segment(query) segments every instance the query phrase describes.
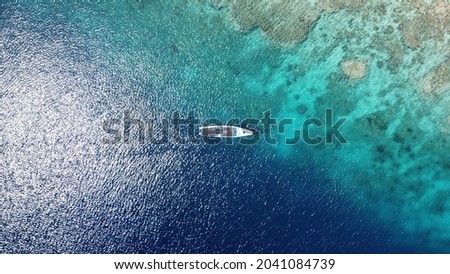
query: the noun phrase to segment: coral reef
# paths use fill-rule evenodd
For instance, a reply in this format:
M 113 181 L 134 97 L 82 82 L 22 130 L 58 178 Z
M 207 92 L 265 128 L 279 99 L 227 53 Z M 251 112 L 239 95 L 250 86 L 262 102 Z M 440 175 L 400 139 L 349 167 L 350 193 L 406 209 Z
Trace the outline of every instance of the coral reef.
M 219 6 L 226 5 L 230 7 L 230 16 L 240 31 L 248 32 L 258 27 L 272 40 L 280 44 L 294 44 L 303 41 L 320 16 L 321 12 L 331 13 L 343 9 L 354 8 L 360 6 L 367 1 L 361 0 L 346 1 L 342 0 L 334 1 L 330 0 L 310 1 L 303 1 L 299 0 L 289 1 L 274 1 L 270 0 L 256 1 L 223 0 Z M 217 7 L 217 1 L 213 1 Z
M 422 91 L 427 94 L 433 94 L 438 95 L 444 92 L 450 92 L 450 61 L 447 60 L 442 63 L 434 70 L 425 75 L 425 76 L 422 80 Z
M 275 1 L 265 0 L 263 1 L 228 1 L 231 9 L 229 14 L 240 30 L 247 32 L 255 28 L 259 27 L 270 39 L 280 43 L 290 43 L 303 41 L 306 37 L 310 29 L 318 18 L 321 10 L 306 1 Z
M 409 48 L 419 48 L 426 39 L 435 39 L 444 40 L 444 34 L 450 32 L 450 2 L 442 0 L 431 1 L 431 2 L 423 0 L 416 0 L 411 3 L 411 8 L 415 10 L 418 14 L 410 19 L 404 19 L 401 25 L 404 42 Z
M 342 70 L 351 80 L 360 79 L 364 77 L 366 75 L 368 62 L 367 61 L 352 59 L 351 59 L 343 61 L 340 66 Z

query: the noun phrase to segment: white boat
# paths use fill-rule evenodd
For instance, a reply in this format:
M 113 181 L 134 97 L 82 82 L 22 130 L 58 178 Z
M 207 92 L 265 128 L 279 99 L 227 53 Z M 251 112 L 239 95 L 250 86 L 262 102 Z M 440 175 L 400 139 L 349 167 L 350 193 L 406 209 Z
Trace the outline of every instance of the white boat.
M 234 138 L 241 137 L 250 136 L 255 134 L 255 132 L 251 130 L 239 127 L 233 126 L 205 126 L 199 128 L 199 133 L 201 136 L 208 137 L 229 138 Z

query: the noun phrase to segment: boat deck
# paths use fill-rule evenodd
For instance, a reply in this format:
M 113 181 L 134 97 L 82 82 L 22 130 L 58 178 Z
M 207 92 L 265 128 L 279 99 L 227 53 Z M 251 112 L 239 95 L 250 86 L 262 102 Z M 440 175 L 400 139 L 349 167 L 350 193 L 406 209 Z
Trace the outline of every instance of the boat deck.
M 234 136 L 233 127 L 225 127 L 221 126 L 223 127 L 214 127 L 202 128 L 201 133 L 202 136 L 214 136 L 219 135 L 223 137 L 232 137 Z

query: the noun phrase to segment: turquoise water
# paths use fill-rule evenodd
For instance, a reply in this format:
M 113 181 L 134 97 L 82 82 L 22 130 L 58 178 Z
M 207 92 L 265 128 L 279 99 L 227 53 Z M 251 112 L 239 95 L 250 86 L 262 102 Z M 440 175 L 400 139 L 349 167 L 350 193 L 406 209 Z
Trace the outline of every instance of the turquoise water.
M 292 198 L 277 212 L 277 203 L 269 199 L 269 220 L 277 219 L 279 212 L 295 212 L 280 223 L 290 226 L 303 224 L 302 214 L 292 202 L 316 202 L 315 207 L 335 208 L 329 216 L 304 210 L 328 219 L 333 214 L 345 220 L 330 222 L 306 218 L 317 232 L 324 222 L 328 230 L 351 224 L 353 217 L 358 226 L 345 231 L 364 234 L 359 241 L 371 241 L 372 233 L 366 235 L 360 231 L 372 231 L 382 239 L 367 250 L 357 244 L 358 238 L 348 242 L 349 248 L 307 248 L 280 249 L 276 244 L 267 244 L 248 232 L 255 242 L 266 247 L 252 249 L 248 242 L 242 250 L 231 244 L 222 250 L 205 247 L 204 252 L 278 252 L 450 252 L 450 137 L 449 36 L 448 25 L 443 31 L 443 35 L 425 39 L 419 48 L 411 48 L 404 43 L 401 17 L 414 18 L 415 12 L 400 12 L 398 7 L 388 5 L 382 16 L 373 11 L 341 9 L 331 13 L 322 11 L 305 38 L 287 45 L 281 44 L 270 35 L 272 29 L 257 25 L 243 32 L 232 16 L 233 4 L 214 5 L 198 2 L 123 1 L 86 3 L 79 1 L 74 3 L 37 4 L 33 3 L 7 4 L 2 13 L 2 31 L 6 47 L 3 104 L 5 152 L 5 177 L 10 178 L 5 188 L 10 190 L 4 221 L 10 224 L 29 220 L 33 214 L 50 217 L 58 211 L 66 212 L 67 217 L 43 219 L 37 229 L 26 227 L 27 237 L 14 236 L 17 241 L 32 242 L 45 228 L 67 242 L 67 246 L 53 246 L 45 239 L 32 247 L 36 252 L 202 252 L 201 247 L 189 248 L 158 236 L 162 231 L 180 229 L 170 223 L 189 216 L 172 215 L 180 207 L 198 206 L 197 199 L 206 213 L 211 207 L 211 222 L 220 222 L 220 211 L 225 210 L 224 223 L 239 227 L 239 219 L 228 211 L 248 208 L 247 203 L 235 208 L 220 198 L 205 198 L 206 193 L 229 189 L 224 196 L 231 195 L 233 182 L 239 182 L 238 171 L 232 179 L 215 181 L 187 163 L 199 169 L 209 164 L 191 154 L 202 153 L 215 159 L 216 166 L 208 167 L 225 177 L 225 170 L 239 168 L 245 171 L 247 164 L 232 166 L 237 160 L 227 160 L 221 164 L 219 155 L 239 155 L 239 146 L 232 151 L 169 145 L 157 149 L 137 144 L 109 147 L 98 144 L 104 135 L 100 126 L 105 118 L 120 116 L 124 109 L 130 109 L 136 117 L 167 117 L 176 109 L 186 113 L 193 110 L 200 117 L 221 119 L 259 117 L 269 108 L 276 118 L 294 118 L 298 124 L 311 117 L 323 117 L 326 108 L 332 108 L 337 116 L 349 117 L 341 130 L 350 143 L 312 146 L 301 143 L 294 145 L 269 145 L 263 142 L 252 148 L 243 148 L 246 159 L 259 159 L 249 164 L 256 176 L 248 190 L 261 191 L 264 183 L 277 191 L 272 195 Z M 147 192 L 126 196 L 148 204 L 131 203 L 130 212 L 138 212 L 132 222 L 122 226 L 113 221 L 95 224 L 96 216 L 115 212 L 115 205 L 103 200 L 87 218 L 82 212 L 73 224 L 69 220 L 71 207 L 82 208 L 101 194 L 114 201 L 121 191 L 141 191 L 142 183 L 162 190 L 164 199 L 193 199 L 176 205 L 162 201 Z M 142 231 L 152 231 L 157 246 L 170 246 L 165 249 L 127 248 L 125 243 L 90 234 L 89 228 L 113 226 L 117 235 L 134 225 Z M 199 233 L 206 238 L 218 237 L 226 229 L 210 232 L 204 222 L 192 221 L 181 236 L 195 244 L 196 226 L 203 226 Z M 363 60 L 366 64 L 364 77 L 350 80 L 340 65 L 347 59 Z M 99 249 L 73 249 L 74 244 L 97 237 L 102 239 Z M 194 194 L 185 186 L 175 187 L 169 182 L 183 178 L 197 183 Z M 158 162 L 148 167 L 146 153 L 156 153 Z M 442 84 L 428 88 L 427 83 L 439 77 Z M 309 198 L 295 193 L 314 188 Z M 201 182 L 213 182 L 208 191 L 201 190 Z M 270 184 L 275 182 L 283 183 L 285 193 Z M 140 232 L 136 231 L 128 242 L 138 242 Z M 74 230 L 65 237 L 63 226 L 61 222 Z M 6 252 L 26 252 L 31 250 L 6 248 Z M 256 199 L 254 204 L 266 208 L 264 201 Z M 107 185 L 117 177 L 122 184 Z M 325 193 L 325 197 L 314 198 L 316 192 Z M 287 242 L 292 235 L 287 233 L 281 239 Z M 81 191 L 87 195 L 85 199 L 75 195 Z M 256 233 L 264 234 L 264 229 L 254 228 Z M 352 217 L 346 220 L 339 211 Z M 287 136 L 291 135 L 293 128 L 288 128 Z

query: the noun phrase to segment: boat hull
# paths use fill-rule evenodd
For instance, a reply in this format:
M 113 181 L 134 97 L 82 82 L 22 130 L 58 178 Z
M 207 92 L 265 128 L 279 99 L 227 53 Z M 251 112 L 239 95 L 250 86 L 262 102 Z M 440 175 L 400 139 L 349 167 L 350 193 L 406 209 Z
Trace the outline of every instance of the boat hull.
M 233 126 L 205 126 L 199 128 L 199 134 L 204 137 L 228 138 L 236 138 L 249 136 L 254 135 L 254 132 L 251 130 L 239 127 Z

